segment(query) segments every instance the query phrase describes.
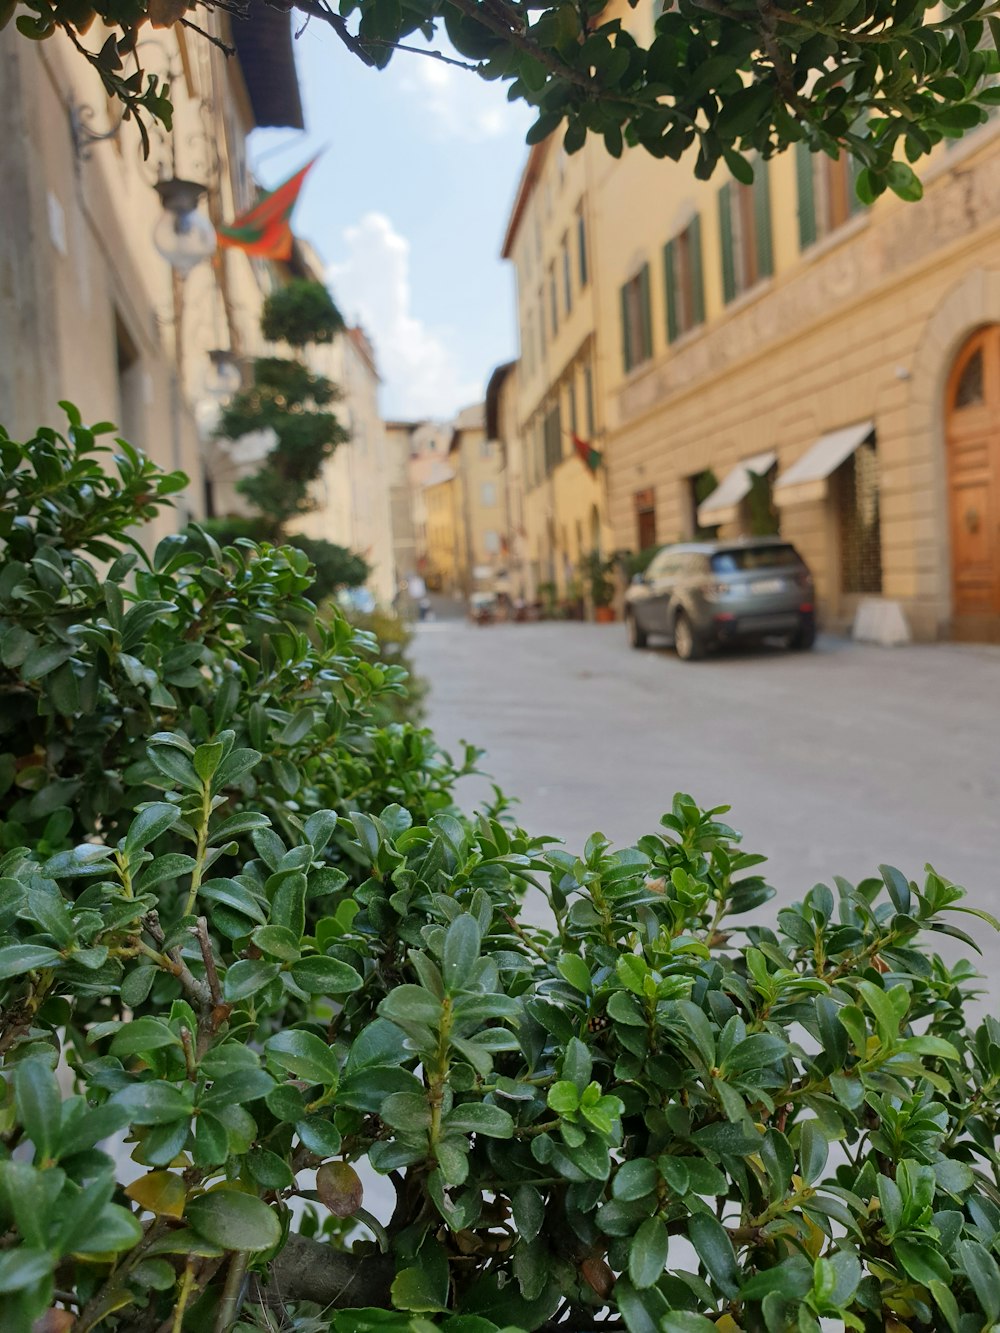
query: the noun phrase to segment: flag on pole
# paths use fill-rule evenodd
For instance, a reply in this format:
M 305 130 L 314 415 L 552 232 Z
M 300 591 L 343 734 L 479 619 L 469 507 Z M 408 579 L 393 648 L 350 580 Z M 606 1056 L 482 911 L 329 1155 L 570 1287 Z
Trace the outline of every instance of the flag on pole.
M 245 253 L 258 258 L 284 261 L 291 257 L 294 238 L 290 224 L 291 215 L 305 178 L 317 159 L 315 156 L 301 169 L 271 192 L 266 193 L 254 207 L 234 219 L 232 223 L 217 228 L 219 245 L 242 249 Z
M 603 462 L 603 454 L 574 432 L 572 439 L 574 448 L 578 456 L 588 469 L 595 474 Z

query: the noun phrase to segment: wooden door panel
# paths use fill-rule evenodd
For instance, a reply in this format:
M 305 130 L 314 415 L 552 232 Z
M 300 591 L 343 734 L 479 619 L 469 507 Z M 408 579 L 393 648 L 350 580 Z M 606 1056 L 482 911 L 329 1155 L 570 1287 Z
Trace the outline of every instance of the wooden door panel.
M 955 617 L 997 617 L 1000 613 L 1000 537 L 996 528 L 1000 506 L 1000 326 L 993 326 L 973 336 L 957 358 L 949 381 L 947 431 L 952 568 L 953 610 Z M 968 368 L 976 362 L 978 401 L 961 404 L 963 384 L 968 398 Z

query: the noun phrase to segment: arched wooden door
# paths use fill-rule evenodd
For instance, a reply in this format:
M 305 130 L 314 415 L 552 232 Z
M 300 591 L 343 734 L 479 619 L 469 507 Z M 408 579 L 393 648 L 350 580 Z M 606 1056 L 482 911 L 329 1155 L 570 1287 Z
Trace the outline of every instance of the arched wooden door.
M 954 630 L 957 636 L 995 638 L 1000 630 L 1000 409 L 1000 324 L 979 330 L 965 345 L 956 359 L 948 384 L 946 430 L 948 465 Z

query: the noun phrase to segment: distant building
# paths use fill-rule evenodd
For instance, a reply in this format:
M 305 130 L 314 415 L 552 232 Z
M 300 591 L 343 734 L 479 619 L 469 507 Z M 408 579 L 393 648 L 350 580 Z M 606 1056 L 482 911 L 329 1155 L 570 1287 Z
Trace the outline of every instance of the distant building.
M 309 536 L 324 539 L 346 547 L 365 557 L 372 569 L 367 585 L 379 603 L 390 605 L 397 590 L 394 529 L 391 496 L 391 451 L 378 403 L 380 380 L 371 343 L 362 329 L 349 326 L 328 345 L 307 347 L 304 354 L 312 367 L 336 383 L 342 395 L 332 408 L 350 436 L 326 461 L 313 490 L 314 510 L 296 520 L 293 529 Z
M 455 470 L 461 514 L 458 577 L 461 591 L 467 595 L 475 591 L 506 591 L 506 558 L 507 508 L 502 469 L 503 459 L 498 443 L 487 436 L 484 404 L 462 410 L 454 420 L 448 457 Z

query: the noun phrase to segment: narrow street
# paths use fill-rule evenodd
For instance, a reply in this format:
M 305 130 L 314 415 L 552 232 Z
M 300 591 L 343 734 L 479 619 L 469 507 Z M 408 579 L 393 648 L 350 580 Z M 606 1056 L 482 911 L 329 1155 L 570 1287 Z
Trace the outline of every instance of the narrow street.
M 705 805 L 727 803 L 747 849 L 765 853 L 780 904 L 838 873 L 855 882 L 888 861 L 919 881 L 925 862 L 969 890 L 973 904 L 1000 913 L 1000 709 L 1000 650 L 970 646 L 928 645 L 889 650 L 822 638 L 814 654 L 746 651 L 682 665 L 669 650 L 629 651 L 621 625 L 547 624 L 474 627 L 462 620 L 438 620 L 419 626 L 414 647 L 417 669 L 431 683 L 427 719 L 446 748 L 465 738 L 487 749 L 481 766 L 507 793 L 519 799 L 518 818 L 530 831 L 558 835 L 574 850 L 597 828 L 621 845 L 653 829 L 678 789 Z M 985 944 L 984 968 L 1000 978 L 1000 939 L 977 921 L 971 932 Z M 461 797 L 468 808 L 490 793 L 486 780 L 467 779 Z

